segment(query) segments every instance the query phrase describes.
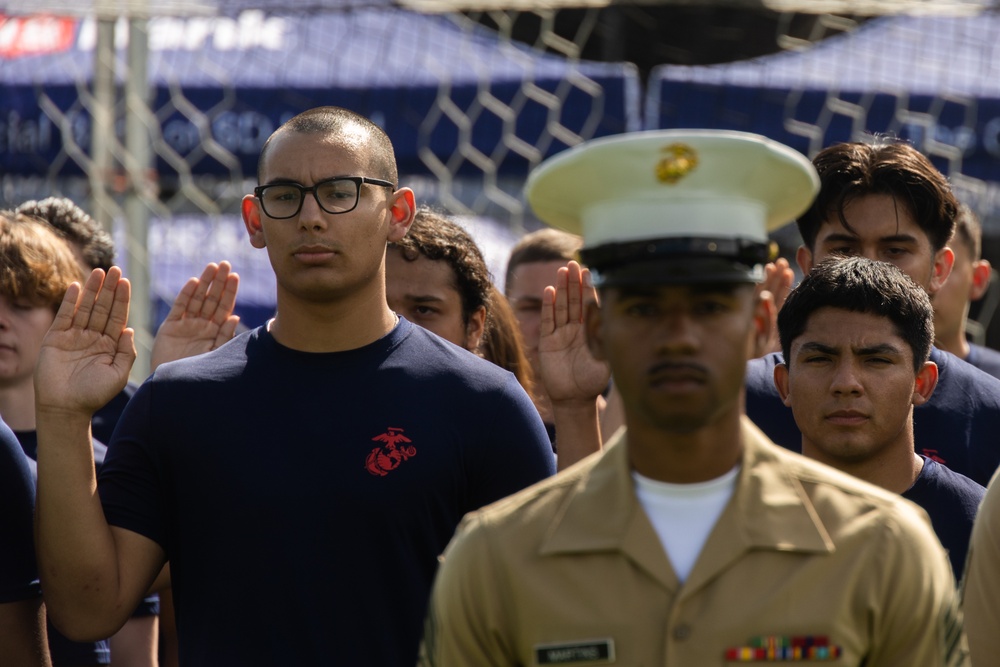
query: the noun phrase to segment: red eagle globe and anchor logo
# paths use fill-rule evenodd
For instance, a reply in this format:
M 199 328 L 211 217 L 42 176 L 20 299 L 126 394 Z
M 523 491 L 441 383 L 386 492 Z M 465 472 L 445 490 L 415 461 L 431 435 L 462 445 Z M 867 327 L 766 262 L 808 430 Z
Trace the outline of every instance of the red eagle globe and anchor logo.
M 373 441 L 385 443 L 372 450 L 366 459 L 365 468 L 370 474 L 383 477 L 396 468 L 404 461 L 416 455 L 417 449 L 413 446 L 408 444 L 412 441 L 404 435 L 403 428 L 389 427 L 387 432 L 374 437 Z

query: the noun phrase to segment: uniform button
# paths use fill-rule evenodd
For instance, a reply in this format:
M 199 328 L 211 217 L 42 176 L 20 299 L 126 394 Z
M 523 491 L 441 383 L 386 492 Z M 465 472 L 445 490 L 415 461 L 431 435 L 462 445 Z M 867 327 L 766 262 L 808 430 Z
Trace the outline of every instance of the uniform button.
M 683 641 L 689 638 L 691 634 L 691 627 L 686 624 L 681 624 L 676 626 L 673 631 L 673 637 L 677 640 Z

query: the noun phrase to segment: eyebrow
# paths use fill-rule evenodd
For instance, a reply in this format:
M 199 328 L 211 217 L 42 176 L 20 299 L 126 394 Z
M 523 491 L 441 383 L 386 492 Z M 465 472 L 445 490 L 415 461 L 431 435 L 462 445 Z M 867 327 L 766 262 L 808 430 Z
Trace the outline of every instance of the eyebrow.
M 405 294 L 404 298 L 412 302 L 421 303 L 444 302 L 445 299 L 437 296 L 429 295 L 421 295 Z
M 285 177 L 278 177 L 268 181 L 267 183 L 262 184 L 263 186 L 272 185 L 294 184 L 304 187 L 313 187 L 311 186 L 304 186 L 299 180 Z M 337 175 L 320 178 L 314 181 L 313 185 L 340 178 L 348 178 L 347 176 Z
M 878 238 L 879 243 L 917 243 L 918 239 L 915 236 L 907 234 L 896 234 L 892 235 L 886 236 Z M 839 232 L 831 234 L 823 239 L 823 244 L 846 242 L 853 242 L 859 239 L 859 235 Z
M 862 356 L 885 355 L 897 355 L 901 356 L 903 353 L 899 347 L 889 343 L 882 343 L 876 345 L 860 348 L 851 348 L 855 355 Z M 805 343 L 800 347 L 799 352 L 817 352 L 830 355 L 839 355 L 840 349 L 817 342 L 810 341 Z

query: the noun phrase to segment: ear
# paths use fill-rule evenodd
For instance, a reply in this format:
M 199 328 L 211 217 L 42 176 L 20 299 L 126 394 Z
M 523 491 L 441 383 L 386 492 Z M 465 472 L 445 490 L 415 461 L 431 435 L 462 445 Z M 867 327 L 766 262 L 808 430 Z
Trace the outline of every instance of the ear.
M 249 194 L 244 196 L 241 203 L 241 211 L 244 223 L 249 236 L 251 245 L 256 248 L 260 249 L 266 247 L 266 242 L 261 221 L 260 207 L 259 202 L 255 196 Z
M 935 253 L 933 271 L 928 289 L 928 293 L 932 295 L 936 293 L 946 281 L 951 272 L 954 265 L 954 252 L 950 247 L 945 247 Z
M 485 306 L 480 306 L 477 310 L 472 313 L 469 318 L 466 327 L 465 349 L 474 352 L 478 351 L 484 332 L 487 313 Z
M 791 400 L 789 388 L 789 376 L 787 364 L 783 363 L 775 366 L 773 373 L 774 384 L 783 403 L 787 407 L 791 407 Z
M 916 406 L 924 405 L 930 398 L 938 382 L 938 366 L 933 362 L 928 361 L 924 363 L 922 367 L 918 372 L 916 376 L 912 403 Z
M 601 307 L 595 302 L 588 302 L 585 307 L 584 320 L 587 346 L 594 358 L 600 361 L 607 361 L 607 357 L 604 353 L 603 340 L 601 335 L 602 319 Z
M 796 252 L 796 262 L 800 269 L 803 275 L 808 275 L 813 266 L 813 253 L 804 245 L 800 245 Z
M 409 188 L 400 188 L 393 193 L 390 208 L 391 219 L 387 239 L 388 243 L 401 240 L 407 233 L 413 221 L 416 209 L 414 192 Z
M 988 289 L 990 284 L 992 273 L 992 268 L 990 262 L 984 259 L 980 259 L 972 263 L 973 278 L 969 294 L 970 301 L 975 301 L 980 299 L 984 296 Z

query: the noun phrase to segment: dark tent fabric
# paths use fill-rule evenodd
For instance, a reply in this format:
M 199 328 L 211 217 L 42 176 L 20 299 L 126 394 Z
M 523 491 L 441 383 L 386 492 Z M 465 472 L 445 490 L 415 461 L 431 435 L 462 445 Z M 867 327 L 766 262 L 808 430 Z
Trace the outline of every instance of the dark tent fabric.
M 634 65 L 572 61 L 507 42 L 475 24 L 387 7 L 306 13 L 270 13 L 249 9 L 227 16 L 150 19 L 149 77 L 159 126 L 157 168 L 163 173 L 182 170 L 220 175 L 253 174 L 261 143 L 278 124 L 308 107 L 330 104 L 348 107 L 372 118 L 385 128 L 395 144 L 402 173 L 433 173 L 435 165 L 458 174 L 485 168 L 514 174 L 526 172 L 531 162 L 561 150 L 578 135 L 586 138 L 639 129 L 641 97 L 638 73 Z M 0 169 L 8 173 L 51 175 L 53 162 L 60 173 L 79 173 L 79 166 L 59 154 L 63 146 L 57 119 L 64 114 L 65 126 L 85 153 L 89 144 L 90 120 L 83 99 L 92 77 L 96 23 L 91 19 L 0 16 Z M 124 44 L 118 44 L 119 59 L 124 59 Z
M 870 20 L 853 31 L 830 38 L 801 51 L 791 51 L 742 62 L 700 67 L 661 66 L 652 72 L 647 93 L 646 125 L 660 128 L 708 127 L 758 132 L 809 154 L 836 142 L 854 139 L 863 132 L 888 133 L 907 139 L 932 156 L 939 168 L 990 182 L 1000 181 L 1000 15 L 986 13 L 969 17 L 903 16 Z

